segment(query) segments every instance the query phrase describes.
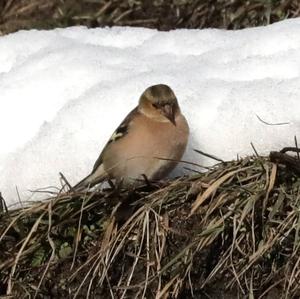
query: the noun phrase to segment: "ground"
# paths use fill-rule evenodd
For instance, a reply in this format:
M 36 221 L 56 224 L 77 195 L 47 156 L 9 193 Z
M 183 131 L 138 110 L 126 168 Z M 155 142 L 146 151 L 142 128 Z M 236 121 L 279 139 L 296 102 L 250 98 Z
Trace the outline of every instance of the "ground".
M 139 26 L 164 30 L 179 28 L 213 28 L 238 29 L 270 24 L 288 18 L 298 17 L 300 13 L 300 3 L 296 0 L 250 0 L 246 1 L 236 0 L 163 0 L 143 0 L 71 0 L 2 0 L 0 4 L 0 34 L 14 32 L 20 29 L 46 29 L 79 25 L 85 25 L 89 27 L 118 26 Z
M 207 174 L 167 182 L 163 185 L 149 186 L 129 196 L 127 191 L 118 195 L 112 190 L 98 193 L 74 194 L 70 191 L 65 195 L 26 209 L 7 212 L 0 197 L 0 264 L 0 296 L 9 293 L 20 297 L 37 292 L 39 298 L 67 298 L 78 293 L 78 298 L 85 297 L 90 284 L 91 298 L 124 294 L 128 297 L 143 292 L 151 299 L 159 288 L 163 298 L 174 296 L 187 299 L 193 292 L 194 298 L 235 298 L 240 297 L 280 298 L 283 293 L 289 297 L 298 296 L 299 264 L 299 174 L 283 165 L 279 166 L 268 158 L 257 157 L 220 165 Z M 300 16 L 300 1 L 237 1 L 214 0 L 120 1 L 30 0 L 5 0 L 0 3 L 0 34 L 4 35 L 22 29 L 46 29 L 76 25 L 99 26 L 141 26 L 163 30 L 179 28 L 217 28 L 236 29 L 269 24 L 286 18 Z M 132 204 L 123 203 L 117 213 L 113 213 L 114 206 L 124 198 Z

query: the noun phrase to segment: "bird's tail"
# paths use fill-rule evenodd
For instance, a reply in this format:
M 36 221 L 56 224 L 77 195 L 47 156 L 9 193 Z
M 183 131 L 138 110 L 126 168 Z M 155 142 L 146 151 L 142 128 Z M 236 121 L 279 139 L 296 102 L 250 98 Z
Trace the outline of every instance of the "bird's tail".
M 106 179 L 107 177 L 107 175 L 103 168 L 104 167 L 98 167 L 101 169 L 98 169 L 87 176 L 80 181 L 74 186 L 72 187 L 73 191 L 81 191 L 88 187 L 90 188 L 100 183 Z

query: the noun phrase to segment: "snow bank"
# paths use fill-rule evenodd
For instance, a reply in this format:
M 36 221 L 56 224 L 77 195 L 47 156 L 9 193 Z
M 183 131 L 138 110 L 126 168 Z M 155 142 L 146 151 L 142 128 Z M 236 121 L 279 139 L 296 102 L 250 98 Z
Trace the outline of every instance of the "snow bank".
M 140 28 L 122 28 L 88 29 L 84 27 L 76 27 L 46 31 L 22 31 L 0 38 L 0 139 L 0 190 L 10 205 L 18 200 L 16 186 L 22 200 L 34 199 L 29 190 L 51 186 L 60 186 L 58 173 L 62 172 L 72 184 L 89 173 L 102 148 L 113 131 L 130 110 L 136 105 L 140 95 L 147 86 L 164 82 L 172 87 L 189 122 L 191 130 L 190 143 L 184 159 L 208 166 L 212 161 L 193 152 L 193 147 L 228 160 L 253 153 L 250 141 L 261 154 L 293 144 L 293 138 L 300 130 L 300 19 L 292 19 L 269 26 L 237 31 L 213 30 L 178 30 L 166 32 Z M 273 123 L 288 122 L 280 126 L 269 126 L 258 120 L 257 115 L 266 122 Z M 177 168 L 177 174 L 184 171 L 182 165 Z

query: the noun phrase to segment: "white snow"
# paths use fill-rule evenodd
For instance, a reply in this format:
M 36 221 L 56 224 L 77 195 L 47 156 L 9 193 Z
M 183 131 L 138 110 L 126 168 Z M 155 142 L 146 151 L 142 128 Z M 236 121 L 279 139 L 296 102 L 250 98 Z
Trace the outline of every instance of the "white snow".
M 17 189 L 22 201 L 42 197 L 27 191 L 50 186 L 60 186 L 59 172 L 63 173 L 73 185 L 89 173 L 102 148 L 113 131 L 137 102 L 144 89 L 153 84 L 164 83 L 172 87 L 178 98 L 183 112 L 188 120 L 191 130 L 190 142 L 184 159 L 204 165 L 210 165 L 212 161 L 193 152 L 193 147 L 228 160 L 253 153 L 250 141 L 262 155 L 270 151 L 293 145 L 293 137 L 300 134 L 300 19 L 291 19 L 270 26 L 234 31 L 214 30 L 178 30 L 166 32 L 140 28 L 122 28 L 88 29 L 84 27 L 76 27 L 46 31 L 21 31 L 0 38 L 0 191 L 10 205 L 18 201 Z M 270 123 L 289 122 L 286 126 L 269 126 L 261 122 L 256 115 Z M 177 168 L 177 174 L 183 172 L 183 164 Z

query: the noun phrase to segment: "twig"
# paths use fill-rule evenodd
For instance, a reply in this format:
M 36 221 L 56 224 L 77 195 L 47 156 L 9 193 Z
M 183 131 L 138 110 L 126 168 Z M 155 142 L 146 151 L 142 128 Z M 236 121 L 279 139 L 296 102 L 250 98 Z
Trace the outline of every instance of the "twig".
M 298 137 L 294 136 L 295 146 L 297 149 L 298 151 L 299 148 L 298 147 L 297 138 Z M 300 160 L 299 153 L 297 150 L 297 156 L 298 160 Z
M 251 142 L 250 141 L 251 146 L 254 151 L 256 156 L 259 157 L 259 155 L 255 147 L 254 148 L 254 144 Z
M 256 117 L 263 123 L 267 125 L 274 126 L 283 125 L 287 125 L 291 123 L 287 122 L 275 123 L 269 123 L 265 121 L 256 114 Z
M 281 153 L 285 153 L 291 151 L 289 152 L 293 152 L 297 153 L 298 152 L 299 154 L 300 150 L 300 149 L 295 147 L 285 147 L 279 152 Z
M 0 212 L 4 212 L 4 210 L 7 214 L 8 210 L 8 209 L 5 201 L 0 191 Z
M 59 172 L 59 173 L 61 177 L 61 178 L 69 188 L 69 190 L 72 190 L 72 186 L 71 185 L 63 174 L 64 173 Z
M 222 159 L 210 154 L 204 152 L 196 149 L 194 149 L 194 151 L 200 154 L 210 158 L 219 162 L 225 163 L 223 159 L 222 161 Z

